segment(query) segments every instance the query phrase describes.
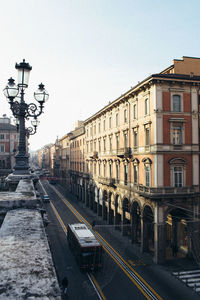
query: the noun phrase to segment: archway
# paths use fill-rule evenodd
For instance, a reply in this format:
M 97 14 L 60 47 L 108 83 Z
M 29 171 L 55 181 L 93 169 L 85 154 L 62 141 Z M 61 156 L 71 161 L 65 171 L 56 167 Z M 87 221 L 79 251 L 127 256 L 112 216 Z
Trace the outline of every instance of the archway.
M 189 251 L 188 238 L 189 237 L 188 232 L 189 230 L 187 221 L 188 217 L 186 212 L 181 209 L 178 208 L 170 210 L 166 217 L 166 259 L 171 259 L 176 256 L 181 257 L 186 257 Z
M 103 197 L 102 191 L 103 190 L 99 189 L 99 197 L 98 208 L 97 212 L 98 216 L 102 216 L 102 211 L 103 207 L 102 209 Z
M 113 194 L 110 192 L 109 191 L 108 198 L 108 223 L 111 225 L 115 224 L 114 223 L 114 210 L 112 205 L 110 205 L 114 202 L 112 201 L 113 197 Z
M 124 198 L 123 203 L 123 221 L 122 234 L 125 235 L 129 236 L 130 238 L 131 234 L 130 217 L 130 202 L 128 198 Z
M 120 199 L 119 195 L 116 195 L 115 200 L 115 214 L 114 221 L 115 227 L 116 229 L 121 230 L 121 214 L 119 213 L 120 209 L 119 211 L 120 203 Z
M 107 192 L 108 191 L 104 190 L 103 195 L 103 207 L 102 212 L 103 220 L 107 220 L 108 208 L 107 206 L 108 202 L 108 197 Z
M 94 192 L 94 197 L 93 210 L 96 214 L 97 213 L 98 199 L 98 189 L 99 188 L 95 187 Z
M 144 208 L 143 213 L 143 251 L 147 251 L 154 252 L 154 216 L 152 210 L 150 206 L 146 205 Z
M 137 201 L 134 201 L 131 208 L 131 216 L 132 232 L 132 236 L 131 236 L 133 244 L 134 243 L 141 243 L 141 210 L 139 205 Z

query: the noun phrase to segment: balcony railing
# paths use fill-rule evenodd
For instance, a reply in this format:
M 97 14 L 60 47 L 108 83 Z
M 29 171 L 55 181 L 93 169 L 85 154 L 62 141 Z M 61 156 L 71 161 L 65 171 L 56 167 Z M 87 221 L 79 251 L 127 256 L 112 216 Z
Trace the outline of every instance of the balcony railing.
M 119 157 L 130 157 L 131 153 L 131 148 L 129 147 L 126 147 L 122 148 L 116 149 L 116 155 Z
M 113 186 L 115 183 L 115 179 L 114 178 L 110 178 L 102 177 L 99 176 L 98 178 L 98 182 L 105 185 L 109 186 Z
M 138 193 L 142 195 L 146 195 L 150 197 L 171 197 L 174 195 L 178 196 L 179 195 L 183 196 L 186 195 L 190 195 L 198 193 L 200 193 L 199 188 L 199 186 L 193 186 L 175 187 L 158 187 L 160 188 L 153 187 L 149 187 L 142 185 L 138 184 L 134 184 L 134 190 L 138 192 Z

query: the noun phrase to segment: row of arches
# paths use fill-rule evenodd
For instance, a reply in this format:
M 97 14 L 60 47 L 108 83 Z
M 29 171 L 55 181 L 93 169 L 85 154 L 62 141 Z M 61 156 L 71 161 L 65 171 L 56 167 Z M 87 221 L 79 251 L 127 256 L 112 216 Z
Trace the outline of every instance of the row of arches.
M 191 217 L 187 212 L 182 209 L 168 206 L 158 207 L 153 202 L 147 201 L 142 201 L 139 199 L 134 199 L 127 195 L 123 196 L 108 189 L 103 189 L 95 187 L 85 182 L 81 181 L 73 187 L 73 193 L 77 195 L 77 199 L 84 202 L 86 206 L 92 210 L 108 224 L 114 226 L 115 229 L 120 231 L 122 235 L 127 236 L 131 242 L 138 245 L 142 252 L 150 252 L 154 257 L 155 262 L 161 263 L 168 259 L 171 259 L 177 255 L 184 257 L 192 252 L 191 246 L 191 238 L 189 230 L 188 221 Z M 158 209 L 163 216 L 162 220 L 158 220 Z

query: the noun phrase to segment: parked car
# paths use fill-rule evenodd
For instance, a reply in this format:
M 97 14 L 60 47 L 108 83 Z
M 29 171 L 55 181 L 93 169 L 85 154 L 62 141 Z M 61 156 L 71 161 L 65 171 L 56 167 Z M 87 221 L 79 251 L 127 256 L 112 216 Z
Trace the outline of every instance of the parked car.
M 46 203 L 49 203 L 50 201 L 50 199 L 48 195 L 44 195 L 43 197 L 43 201 Z

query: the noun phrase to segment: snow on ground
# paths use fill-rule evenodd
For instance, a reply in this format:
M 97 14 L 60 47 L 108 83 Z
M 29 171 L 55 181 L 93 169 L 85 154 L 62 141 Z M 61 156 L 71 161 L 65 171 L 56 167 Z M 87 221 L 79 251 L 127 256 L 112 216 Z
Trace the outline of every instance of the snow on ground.
M 51 299 L 60 300 L 60 292 L 46 235 L 44 229 L 41 215 L 37 210 L 31 209 L 17 209 L 9 211 L 6 215 L 0 230 L 0 298 L 1 300 L 10 299 L 8 300 L 27 299 L 31 300 L 38 299 L 46 300 Z

